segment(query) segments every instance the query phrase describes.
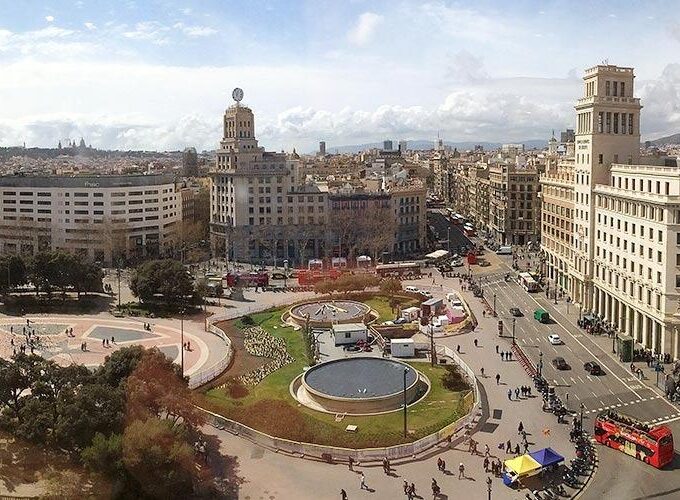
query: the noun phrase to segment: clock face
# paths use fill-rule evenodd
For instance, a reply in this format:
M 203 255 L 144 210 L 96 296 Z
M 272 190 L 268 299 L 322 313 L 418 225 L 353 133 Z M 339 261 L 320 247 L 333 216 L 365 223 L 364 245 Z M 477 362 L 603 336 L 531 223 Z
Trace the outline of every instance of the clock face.
M 232 93 L 232 96 L 235 101 L 240 102 L 243 98 L 243 94 L 244 96 L 243 90 L 240 88 L 235 88 Z

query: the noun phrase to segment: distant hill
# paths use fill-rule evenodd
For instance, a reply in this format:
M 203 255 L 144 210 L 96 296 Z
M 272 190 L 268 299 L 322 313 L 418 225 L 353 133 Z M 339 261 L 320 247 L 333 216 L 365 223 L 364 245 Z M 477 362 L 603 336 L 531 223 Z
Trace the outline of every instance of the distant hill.
M 352 145 L 334 146 L 327 146 L 326 151 L 331 154 L 340 153 L 357 153 L 375 148 L 381 149 L 383 145 L 382 141 L 381 142 L 371 143 Z M 501 143 L 480 141 L 474 142 L 475 141 L 455 142 L 445 141 L 444 145 L 463 151 L 472 149 L 477 145 L 483 146 L 485 150 L 489 150 L 496 149 L 501 147 Z M 406 142 L 409 150 L 429 150 L 435 148 L 435 142 L 430 140 L 415 140 Z M 547 147 L 547 140 L 526 140 L 524 141 L 512 141 L 512 143 L 517 143 L 524 144 L 526 149 L 541 149 Z M 398 146 L 398 141 L 393 141 L 393 146 L 396 150 Z
M 650 141 L 649 141 L 652 145 L 659 146 L 670 144 L 680 144 L 680 132 L 679 134 L 675 134 L 668 136 L 663 137 Z

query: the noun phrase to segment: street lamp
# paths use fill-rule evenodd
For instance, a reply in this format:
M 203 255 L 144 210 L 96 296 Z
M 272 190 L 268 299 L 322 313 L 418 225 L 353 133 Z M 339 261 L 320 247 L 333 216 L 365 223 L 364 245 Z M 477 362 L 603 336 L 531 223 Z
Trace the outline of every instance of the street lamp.
M 433 320 L 434 316 L 433 314 L 430 318 L 430 336 L 431 362 L 431 366 L 434 367 L 435 365 L 435 359 L 436 357 L 434 339 L 434 329 Z
M 515 345 L 516 343 L 515 336 L 515 332 L 516 318 L 513 318 L 512 329 L 512 344 Z
M 494 292 L 493 297 L 493 312 L 494 318 L 496 315 L 496 295 Z
M 180 310 L 181 332 L 181 345 L 182 343 L 181 350 L 181 373 L 182 379 L 184 376 L 184 344 L 183 323 L 185 310 L 183 308 Z
M 543 355 L 542 351 L 539 351 L 539 363 L 538 370 L 539 376 L 542 376 L 542 372 L 543 360 L 542 362 Z
M 409 369 L 405 367 L 403 373 L 403 406 L 404 410 L 403 417 L 403 427 L 404 437 L 407 437 L 407 391 L 406 393 L 407 385 L 407 374 Z
M 615 347 L 616 333 L 617 332 L 613 332 L 612 339 L 612 353 L 616 353 Z
M 117 270 L 118 292 L 118 307 L 120 310 L 121 304 L 121 266 L 120 268 L 121 263 L 120 258 L 117 262 Z
M 491 500 L 492 484 L 492 479 L 489 477 L 488 476 L 486 482 L 487 486 L 488 496 L 488 500 Z
M 450 243 L 450 226 L 448 226 L 447 229 L 447 244 L 449 255 L 451 250 Z
M 582 403 L 580 403 L 580 415 L 579 430 L 582 434 L 583 430 L 583 411 L 585 407 L 586 406 Z

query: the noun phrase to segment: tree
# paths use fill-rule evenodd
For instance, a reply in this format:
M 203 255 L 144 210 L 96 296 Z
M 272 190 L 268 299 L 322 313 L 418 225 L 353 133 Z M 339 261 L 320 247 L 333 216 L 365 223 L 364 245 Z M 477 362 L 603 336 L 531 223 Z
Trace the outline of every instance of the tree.
M 193 476 L 196 472 L 193 449 L 188 443 L 185 429 L 173 427 L 168 421 L 155 418 L 150 418 L 145 420 L 135 420 L 125 430 L 122 441 L 123 455 L 123 462 L 127 472 L 134 477 L 145 494 L 152 498 L 188 498 L 192 491 Z
M 189 274 L 180 262 L 170 259 L 148 261 L 137 267 L 130 280 L 130 288 L 133 294 L 144 302 L 155 300 L 160 300 L 167 305 L 173 305 L 185 303 L 194 295 L 194 285 Z
M 402 285 L 400 281 L 396 279 L 392 278 L 382 279 L 379 286 L 381 293 L 387 296 L 391 296 L 401 291 L 402 291 Z
M 82 451 L 81 457 L 85 465 L 91 470 L 101 472 L 110 477 L 118 476 L 122 474 L 124 469 L 123 458 L 122 434 L 114 433 L 108 436 L 102 433 L 96 433 L 92 440 L 91 444 Z
M 9 293 L 13 287 L 25 284 L 27 280 L 27 270 L 26 265 L 21 256 L 13 255 L 5 255 L 0 258 L 0 290 L 4 293 Z

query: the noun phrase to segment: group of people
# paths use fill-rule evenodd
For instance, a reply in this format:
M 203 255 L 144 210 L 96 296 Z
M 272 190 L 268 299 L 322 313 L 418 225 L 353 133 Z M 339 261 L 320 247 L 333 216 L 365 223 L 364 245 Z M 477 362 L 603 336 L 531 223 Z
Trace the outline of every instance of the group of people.
M 107 348 L 111 346 L 111 344 L 115 344 L 115 339 L 113 335 L 110 340 L 105 338 L 103 339 L 102 340 L 102 347 L 103 347 Z
M 24 340 L 17 346 L 14 339 L 14 329 L 13 325 L 10 325 L 10 332 L 12 335 L 10 338 L 10 344 L 13 349 L 13 355 L 16 356 L 18 352 L 24 355 L 28 350 L 32 354 L 34 354 L 36 348 L 42 345 L 40 336 L 36 334 L 35 328 L 31 329 L 29 321 L 27 318 L 27 326 L 22 326 L 22 333 Z
M 523 385 L 515 388 L 514 391 L 510 388 L 507 392 L 508 400 L 512 400 L 513 392 L 514 392 L 515 400 L 520 400 L 520 394 L 522 398 L 531 397 L 531 387 Z

